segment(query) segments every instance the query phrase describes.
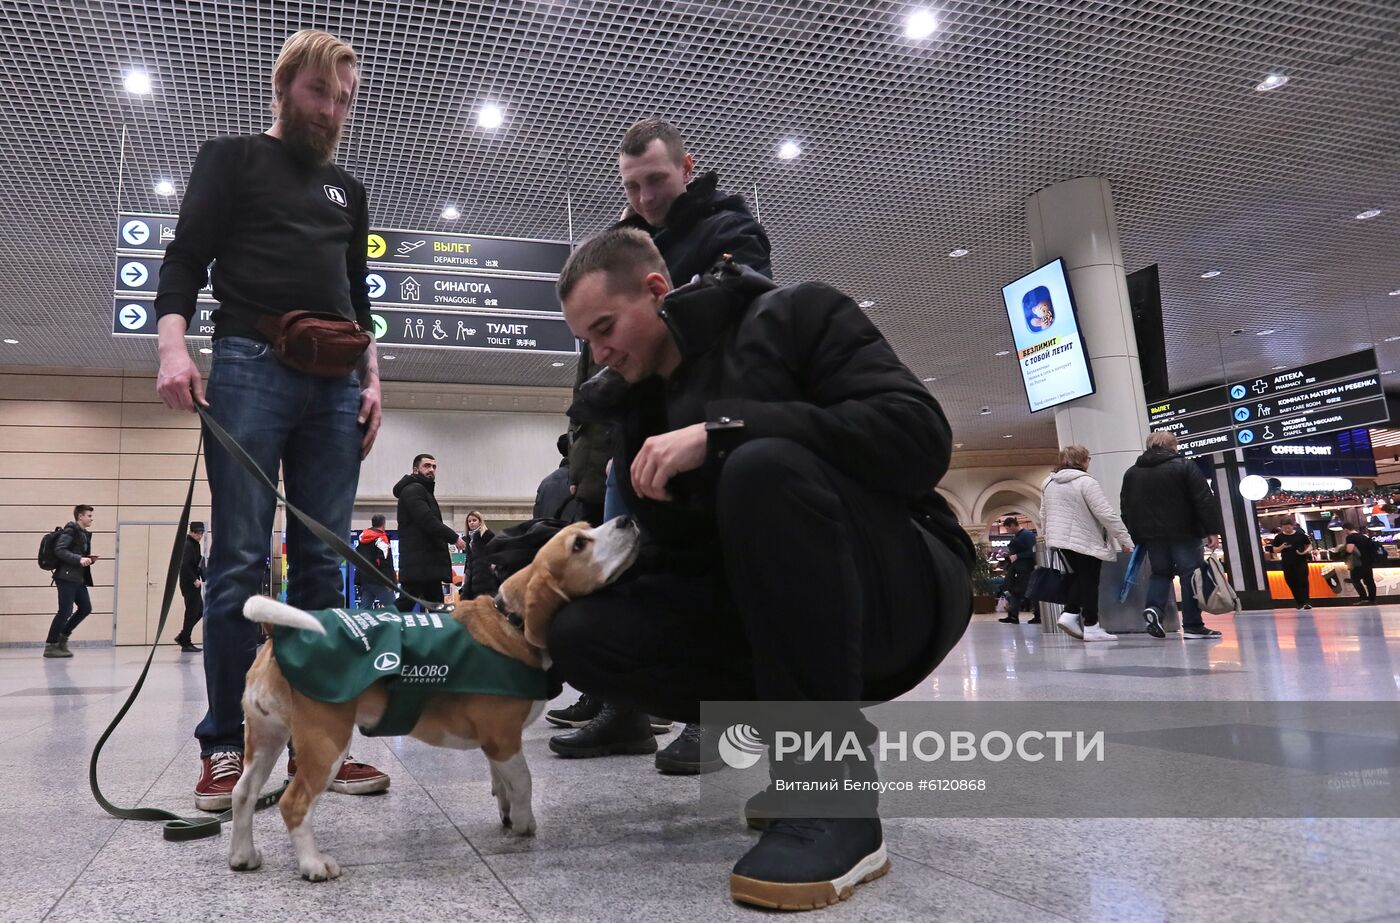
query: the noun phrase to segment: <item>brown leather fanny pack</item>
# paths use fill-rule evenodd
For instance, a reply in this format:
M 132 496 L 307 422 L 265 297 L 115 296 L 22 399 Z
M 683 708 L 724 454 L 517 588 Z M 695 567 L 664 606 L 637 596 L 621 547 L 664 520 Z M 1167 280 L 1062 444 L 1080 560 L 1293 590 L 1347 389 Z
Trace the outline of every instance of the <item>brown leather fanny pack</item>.
M 280 316 L 268 316 L 260 318 L 257 325 L 260 332 L 268 338 L 272 351 L 284 365 L 302 373 L 318 377 L 334 378 L 346 376 L 354 370 L 372 341 L 370 336 L 354 322 L 334 314 L 301 310 L 294 310 Z

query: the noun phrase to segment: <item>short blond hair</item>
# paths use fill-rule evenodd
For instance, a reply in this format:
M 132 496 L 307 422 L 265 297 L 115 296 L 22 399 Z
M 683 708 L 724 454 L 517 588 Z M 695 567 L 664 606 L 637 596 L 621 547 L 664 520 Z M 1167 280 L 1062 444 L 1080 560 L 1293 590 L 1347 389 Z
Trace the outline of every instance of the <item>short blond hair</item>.
M 302 70 L 308 69 L 325 77 L 334 95 L 338 96 L 341 91 L 338 70 L 340 64 L 347 62 L 358 72 L 358 56 L 349 45 L 327 32 L 307 29 L 296 32 L 286 39 L 275 63 L 271 79 L 273 93 L 272 112 L 278 113 L 282 92 Z
M 1069 445 L 1060 450 L 1055 471 L 1070 469 L 1087 471 L 1090 459 L 1090 452 L 1087 447 L 1080 445 Z
M 1146 440 L 1146 449 L 1162 449 L 1173 452 L 1177 451 L 1178 447 L 1178 439 L 1174 433 L 1167 431 L 1153 431 Z

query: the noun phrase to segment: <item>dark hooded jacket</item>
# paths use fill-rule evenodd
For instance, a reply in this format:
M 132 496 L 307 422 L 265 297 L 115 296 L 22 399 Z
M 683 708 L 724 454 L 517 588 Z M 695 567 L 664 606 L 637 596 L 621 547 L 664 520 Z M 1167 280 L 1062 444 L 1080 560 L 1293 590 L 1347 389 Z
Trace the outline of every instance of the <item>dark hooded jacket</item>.
M 458 534 L 443 522 L 434 491 L 435 482 L 418 474 L 404 475 L 392 490 L 397 502 L 399 545 L 400 580 L 408 585 L 433 581 L 450 582 L 452 575 L 449 546 L 458 540 Z
M 1122 518 L 1135 544 L 1147 541 L 1189 541 L 1221 533 L 1222 525 L 1219 503 L 1197 465 L 1178 453 L 1153 447 L 1145 451 L 1124 475 L 1120 500 Z
M 614 421 L 619 431 L 614 442 L 615 471 L 625 503 L 670 568 L 716 570 L 721 564 L 714 490 L 728 454 L 748 440 L 770 437 L 788 439 L 812 450 L 843 473 L 870 488 L 905 500 L 912 518 L 971 567 L 973 546 L 934 487 L 947 470 L 952 447 L 950 427 L 939 405 L 851 298 L 820 282 L 780 287 L 751 269 L 730 265 L 672 293 L 662 302 L 661 314 L 677 343 L 683 360 L 668 380 L 655 376 L 629 386 L 616 375 L 592 378 L 569 411 L 573 419 Z M 698 423 L 721 423 L 723 417 L 744 425 L 710 432 L 706 460 L 700 469 L 678 475 L 667 484 L 672 501 L 660 502 L 638 497 L 629 478 L 631 462 L 647 437 Z
M 728 253 L 738 264 L 750 267 L 768 278 L 772 277 L 770 250 L 767 234 L 749 210 L 742 196 L 718 191 L 718 174 L 712 171 L 695 178 L 669 208 L 664 227 L 654 228 L 637 214 L 618 222 L 614 227 L 631 227 L 648 232 L 662 255 L 675 288 L 684 285 L 695 276 L 709 271 Z M 606 463 L 612 452 L 606 427 L 597 424 L 575 425 L 569 457 L 571 483 L 577 487 L 577 496 L 583 503 L 599 505 L 603 502 Z M 575 397 L 583 383 L 599 372 L 600 367 L 593 361 L 587 346 L 582 347 L 575 386 Z

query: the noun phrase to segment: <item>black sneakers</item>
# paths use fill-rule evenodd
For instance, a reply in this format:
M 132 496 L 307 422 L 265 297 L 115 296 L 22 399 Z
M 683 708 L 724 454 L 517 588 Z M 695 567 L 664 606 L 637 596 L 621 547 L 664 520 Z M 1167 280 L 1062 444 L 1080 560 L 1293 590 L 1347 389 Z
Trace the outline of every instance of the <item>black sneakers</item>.
M 677 736 L 667 747 L 656 753 L 655 760 L 656 769 L 664 774 L 691 775 L 714 772 L 723 768 L 725 764 L 719 753 L 718 744 L 722 731 L 696 723 L 685 725 Z
M 580 728 L 570 733 L 558 735 L 550 739 L 549 748 L 557 755 L 567 758 L 587 758 L 626 754 L 648 754 L 656 752 L 657 746 L 648 716 L 638 711 L 623 710 L 605 703 L 595 718 Z
M 883 876 L 890 868 L 878 817 L 829 819 L 774 819 L 759 840 L 735 865 L 729 881 L 733 900 L 769 909 L 804 910 L 825 907 L 851 897 L 856 886 Z
M 1019 624 L 1019 617 L 1015 614 L 1009 614 L 996 620 L 999 622 L 1009 624 Z
M 1183 639 L 1218 639 L 1222 637 L 1221 631 L 1210 629 L 1203 624 L 1195 627 L 1188 626 L 1183 628 Z
M 580 728 L 596 718 L 602 707 L 601 699 L 582 693 L 574 704 L 563 708 L 548 710 L 545 714 L 545 718 L 549 723 L 562 728 Z
M 1149 607 L 1144 610 L 1144 617 L 1148 633 L 1152 636 L 1159 639 L 1163 639 L 1167 636 L 1161 622 L 1161 617 L 1159 612 L 1155 608 Z

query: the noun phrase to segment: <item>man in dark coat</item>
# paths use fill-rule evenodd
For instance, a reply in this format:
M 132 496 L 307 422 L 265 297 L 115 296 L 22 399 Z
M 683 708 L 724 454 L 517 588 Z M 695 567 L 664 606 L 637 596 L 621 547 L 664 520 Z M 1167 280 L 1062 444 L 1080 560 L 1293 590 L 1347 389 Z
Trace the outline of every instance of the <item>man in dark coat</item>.
M 94 585 L 90 567 L 99 556 L 91 553 L 91 527 L 94 520 L 94 507 L 84 504 L 74 507 L 74 520 L 65 525 L 54 546 L 54 554 L 60 563 L 53 575 L 58 595 L 58 609 L 49 629 L 43 656 L 65 658 L 73 656 L 68 646 L 69 636 L 92 611 L 89 589 Z
M 443 585 L 451 582 L 452 574 L 449 546 L 455 546 L 460 552 L 466 549 L 466 541 L 442 521 L 440 510 L 434 494 L 437 463 L 432 455 L 418 454 L 414 460 L 412 473 L 404 476 L 392 490 L 396 498 L 399 539 L 400 585 L 411 596 L 439 603 L 444 599 Z M 416 603 L 406 594 L 396 601 L 399 612 L 410 612 Z
M 179 586 L 184 604 L 184 617 L 181 630 L 174 639 L 184 653 L 198 653 L 203 650 L 192 643 L 192 631 L 203 616 L 203 591 L 204 569 L 201 544 L 206 529 L 202 522 L 191 522 L 187 533 L 179 576 Z
M 365 568 L 357 566 L 355 570 L 355 583 L 357 594 L 357 605 L 363 608 L 375 609 L 386 608 L 393 603 L 395 594 L 391 583 L 398 581 L 392 558 L 392 548 L 386 529 L 386 517 L 382 514 L 373 514 L 371 521 L 371 527 L 362 531 L 359 537 L 356 550 L 373 565 L 375 570 L 390 582 L 390 586 L 375 580 L 365 572 Z
M 1012 624 L 1019 624 L 1019 614 L 1028 605 L 1032 606 L 1033 616 L 1031 623 L 1040 623 L 1039 613 L 1034 603 L 1027 600 L 1026 595 L 1030 577 L 1035 568 L 1036 533 L 1029 529 L 1019 527 L 1017 518 L 1008 515 L 1002 521 L 1003 528 L 1016 530 L 1007 547 L 1007 576 L 1006 581 L 1007 615 L 997 621 Z
M 1174 576 L 1182 578 L 1182 631 L 1185 639 L 1219 639 L 1222 633 L 1204 626 L 1199 605 L 1190 589 L 1191 575 L 1204 564 L 1203 544 L 1212 549 L 1219 547 L 1222 521 L 1218 500 L 1196 464 L 1178 453 L 1177 437 L 1169 432 L 1153 432 L 1146 441 L 1146 450 L 1124 475 L 1120 500 L 1123 521 L 1135 544 L 1146 548 L 1151 571 L 1144 614 L 1148 633 L 1159 639 L 1166 636 L 1161 620 L 1167 604 Z
M 717 173 L 711 171 L 693 179 L 694 161 L 675 126 L 654 117 L 634 124 L 624 135 L 619 156 L 619 171 L 629 206 L 615 228 L 634 228 L 650 236 L 664 259 L 670 278 L 680 284 L 713 268 L 724 256 L 772 278 L 769 238 L 740 195 L 719 191 Z M 550 723 L 580 730 L 553 738 L 550 747 L 557 754 L 577 757 L 654 751 L 654 742 L 646 738 L 632 740 L 627 728 L 640 725 L 643 716 L 621 712 L 585 695 L 574 705 L 545 714 Z M 571 479 L 587 519 L 593 523 L 625 512 L 611 479 L 605 477 L 605 465 L 612 456 L 610 428 L 602 423 L 575 423 L 570 459 Z M 716 732 L 696 725 L 688 726 L 655 757 L 657 768 L 664 773 L 691 774 L 723 768 L 718 755 Z M 580 358 L 574 395 L 600 370 L 585 343 Z
M 561 458 L 559 465 L 539 483 L 531 517 L 537 519 L 547 518 L 560 519 L 571 523 L 581 519 L 580 506 L 575 490 L 570 483 L 570 464 L 569 460 L 570 438 L 566 432 L 558 438 L 557 445 Z
M 547 647 L 562 678 L 580 690 L 643 711 L 694 721 L 701 701 L 823 702 L 823 729 L 873 743 L 875 733 L 856 704 L 901 696 L 925 678 L 960 638 L 971 616 L 972 544 L 934 488 L 949 466 L 953 435 L 937 402 L 850 298 L 821 283 L 779 288 L 762 275 L 731 263 L 674 293 L 662 257 L 645 233 L 617 228 L 590 240 L 573 253 L 558 282 L 567 323 L 626 384 L 622 390 L 584 391 L 570 415 L 613 421 L 618 429 L 613 471 L 646 545 L 635 571 L 614 586 L 563 606 L 550 627 Z M 874 795 L 847 795 L 841 815 L 790 812 L 813 807 L 779 796 L 790 773 L 820 770 L 821 777 L 869 781 L 867 760 L 838 757 L 807 763 L 771 759 L 775 785 L 748 805 L 751 825 L 771 824 L 735 868 L 730 893 L 738 900 L 779 908 L 833 902 L 847 878 L 853 884 L 888 869 Z

